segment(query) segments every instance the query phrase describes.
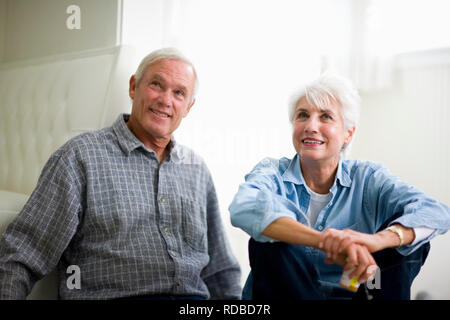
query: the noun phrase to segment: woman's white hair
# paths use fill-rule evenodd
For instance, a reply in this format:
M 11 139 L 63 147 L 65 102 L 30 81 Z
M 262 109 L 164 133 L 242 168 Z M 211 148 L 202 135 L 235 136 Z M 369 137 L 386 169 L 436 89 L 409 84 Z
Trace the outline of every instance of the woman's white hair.
M 358 91 L 351 81 L 336 74 L 324 73 L 312 82 L 304 86 L 293 95 L 289 104 L 289 118 L 291 123 L 293 123 L 296 109 L 299 101 L 303 98 L 305 98 L 307 103 L 319 109 L 323 109 L 332 102 L 336 102 L 341 106 L 341 110 L 344 122 L 345 129 L 350 129 L 356 126 L 359 122 L 360 110 L 360 97 Z M 347 145 L 344 145 L 341 153 L 345 156 L 349 153 L 351 142 Z
M 152 52 L 143 58 L 138 67 L 135 73 L 136 86 L 139 85 L 145 72 L 150 65 L 156 62 L 163 60 L 177 60 L 182 61 L 186 63 L 191 66 L 194 72 L 195 80 L 194 88 L 192 93 L 191 102 L 195 99 L 198 89 L 199 83 L 197 74 L 194 66 L 192 62 L 183 55 L 180 51 L 175 48 L 168 47 L 156 50 Z

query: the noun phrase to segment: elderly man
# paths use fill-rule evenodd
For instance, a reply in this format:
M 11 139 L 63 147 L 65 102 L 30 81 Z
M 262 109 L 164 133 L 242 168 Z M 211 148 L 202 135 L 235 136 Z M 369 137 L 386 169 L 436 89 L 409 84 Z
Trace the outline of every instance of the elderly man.
M 121 298 L 176 299 L 234 299 L 240 297 L 240 269 L 227 241 L 223 228 L 213 181 L 205 163 L 189 149 L 175 142 L 172 135 L 194 104 L 197 76 L 193 65 L 175 49 L 160 49 L 144 58 L 129 83 L 129 94 L 133 102 L 131 114 L 120 115 L 112 126 L 95 132 L 84 133 L 70 140 L 51 156 L 44 168 L 35 190 L 17 218 L 9 225 L 0 242 L 0 299 L 23 299 L 29 294 L 34 283 L 57 266 L 60 276 L 59 294 L 62 299 L 106 299 Z M 74 265 L 80 272 L 80 286 L 67 286 L 67 268 Z

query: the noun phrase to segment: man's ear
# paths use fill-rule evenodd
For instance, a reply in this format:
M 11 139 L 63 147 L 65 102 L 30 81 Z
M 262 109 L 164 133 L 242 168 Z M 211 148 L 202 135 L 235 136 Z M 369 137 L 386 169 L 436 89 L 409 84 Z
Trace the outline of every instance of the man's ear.
M 132 75 L 129 81 L 129 95 L 132 100 L 134 100 L 135 93 L 136 87 L 136 82 L 135 75 Z
M 190 110 L 194 104 L 196 100 L 194 98 L 192 101 L 185 111 L 185 113 L 183 117 L 186 117 L 188 114 Z

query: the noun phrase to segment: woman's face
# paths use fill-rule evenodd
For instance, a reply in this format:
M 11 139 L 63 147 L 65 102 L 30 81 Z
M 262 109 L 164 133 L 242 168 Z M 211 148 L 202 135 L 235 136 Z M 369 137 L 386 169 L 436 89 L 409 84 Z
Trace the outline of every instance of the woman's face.
M 297 103 L 293 121 L 293 143 L 297 152 L 303 160 L 308 161 L 308 160 L 335 163 L 339 162 L 339 157 L 343 146 L 351 141 L 355 128 L 345 129 L 344 122 L 341 112 L 341 106 L 332 100 L 324 109 L 320 109 L 314 105 L 310 105 L 304 97 Z

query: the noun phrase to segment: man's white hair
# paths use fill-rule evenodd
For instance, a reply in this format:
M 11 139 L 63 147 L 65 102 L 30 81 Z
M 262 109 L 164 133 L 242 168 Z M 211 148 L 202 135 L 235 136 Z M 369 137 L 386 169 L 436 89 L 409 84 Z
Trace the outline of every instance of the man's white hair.
M 340 105 L 344 122 L 345 129 L 350 129 L 354 127 L 358 124 L 360 115 L 360 97 L 356 88 L 350 80 L 335 74 L 325 73 L 312 82 L 300 88 L 292 97 L 289 104 L 289 118 L 291 123 L 293 123 L 296 109 L 299 101 L 303 98 L 305 98 L 308 104 L 319 109 L 323 109 L 332 102 L 336 102 Z M 347 145 L 343 145 L 342 153 L 345 157 L 350 149 L 351 142 Z
M 156 62 L 163 60 L 177 60 L 182 61 L 186 63 L 191 66 L 194 72 L 195 80 L 194 88 L 192 93 L 191 102 L 195 99 L 197 92 L 199 84 L 198 77 L 194 66 L 192 62 L 183 55 L 178 49 L 169 47 L 156 50 L 152 52 L 143 58 L 138 67 L 135 73 L 136 86 L 138 86 L 145 72 L 149 66 Z

